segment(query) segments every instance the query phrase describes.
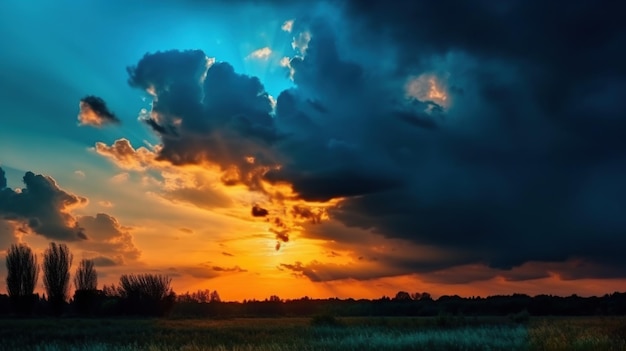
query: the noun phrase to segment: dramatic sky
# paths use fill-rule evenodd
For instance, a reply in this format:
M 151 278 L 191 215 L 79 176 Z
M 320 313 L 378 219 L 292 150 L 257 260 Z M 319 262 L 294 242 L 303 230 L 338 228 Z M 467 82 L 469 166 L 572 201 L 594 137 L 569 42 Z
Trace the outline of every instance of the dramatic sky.
M 404 290 L 468 296 L 512 293 L 593 295 L 626 290 L 626 34 L 623 5 L 616 1 L 551 2 L 523 0 L 433 1 L 315 0 L 289 1 L 73 1 L 0 1 L 0 250 L 24 241 L 40 255 L 50 241 L 68 244 L 74 254 L 74 268 L 82 257 L 95 260 L 101 283 L 115 283 L 122 273 L 157 273 L 171 275 L 176 292 L 216 288 L 225 300 L 270 297 L 378 297 Z

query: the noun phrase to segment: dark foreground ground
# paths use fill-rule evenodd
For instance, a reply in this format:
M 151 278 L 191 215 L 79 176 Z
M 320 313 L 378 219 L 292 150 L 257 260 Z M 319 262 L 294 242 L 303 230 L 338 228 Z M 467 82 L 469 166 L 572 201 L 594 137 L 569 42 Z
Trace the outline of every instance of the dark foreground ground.
M 477 350 L 610 350 L 621 351 L 626 350 L 626 317 L 543 317 L 517 323 L 507 318 L 469 317 L 423 317 L 415 318 L 393 317 L 334 318 L 324 316 L 315 318 L 253 318 L 222 320 L 128 319 L 0 319 L 0 350 L 148 350 L 152 351 L 173 350 L 269 350 L 273 351 L 292 350 Z

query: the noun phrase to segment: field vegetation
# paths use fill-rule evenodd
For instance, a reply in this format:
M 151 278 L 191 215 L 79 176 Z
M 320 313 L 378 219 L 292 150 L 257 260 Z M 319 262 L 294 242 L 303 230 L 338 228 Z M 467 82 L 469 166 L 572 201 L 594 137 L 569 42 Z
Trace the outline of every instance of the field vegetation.
M 491 350 L 600 351 L 626 351 L 626 317 L 552 317 L 532 318 L 526 323 L 514 323 L 509 318 L 487 317 L 458 318 L 453 324 L 442 325 L 439 317 L 357 317 L 353 318 L 316 317 L 312 318 L 241 318 L 221 320 L 204 319 L 200 320 L 180 319 L 75 319 L 71 318 L 53 319 L 10 319 L 0 320 L 0 350 L 143 350 L 154 351 L 177 350 L 276 350 L 457 350 L 474 351 Z

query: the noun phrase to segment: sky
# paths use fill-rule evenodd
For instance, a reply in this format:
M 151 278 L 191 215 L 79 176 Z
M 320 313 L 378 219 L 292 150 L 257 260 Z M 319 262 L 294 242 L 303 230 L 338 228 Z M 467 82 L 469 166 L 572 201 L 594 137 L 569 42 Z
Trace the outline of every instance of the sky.
M 116 283 L 121 275 L 147 273 L 170 275 L 175 292 L 216 289 L 224 300 L 313 297 L 376 298 L 401 291 L 467 296 L 521 293 L 591 296 L 626 290 L 626 56 L 626 26 L 623 21 L 624 5 L 611 1 L 572 1 L 565 3 L 522 0 L 436 1 L 325 0 L 297 1 L 89 1 L 1 1 L 0 6 L 0 169 L 0 251 L 16 243 L 27 243 L 40 257 L 50 242 L 65 243 L 74 252 L 74 268 L 80 259 L 94 259 L 100 285 Z

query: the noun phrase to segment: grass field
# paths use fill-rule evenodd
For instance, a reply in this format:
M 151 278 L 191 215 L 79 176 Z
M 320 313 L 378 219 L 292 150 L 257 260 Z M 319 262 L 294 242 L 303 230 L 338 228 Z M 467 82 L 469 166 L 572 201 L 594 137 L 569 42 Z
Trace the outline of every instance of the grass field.
M 274 351 L 293 350 L 460 350 L 468 351 L 479 350 L 535 350 L 558 351 L 582 350 L 626 351 L 626 317 L 612 318 L 533 318 L 526 324 L 520 325 L 509 322 L 506 318 L 470 318 L 443 320 L 439 318 L 351 318 L 339 319 L 337 325 L 311 325 L 311 318 L 295 318 L 211 320 L 83 319 L 12 319 L 0 320 L 0 350 L 148 350 L 153 351 L 176 350 L 270 350 Z

